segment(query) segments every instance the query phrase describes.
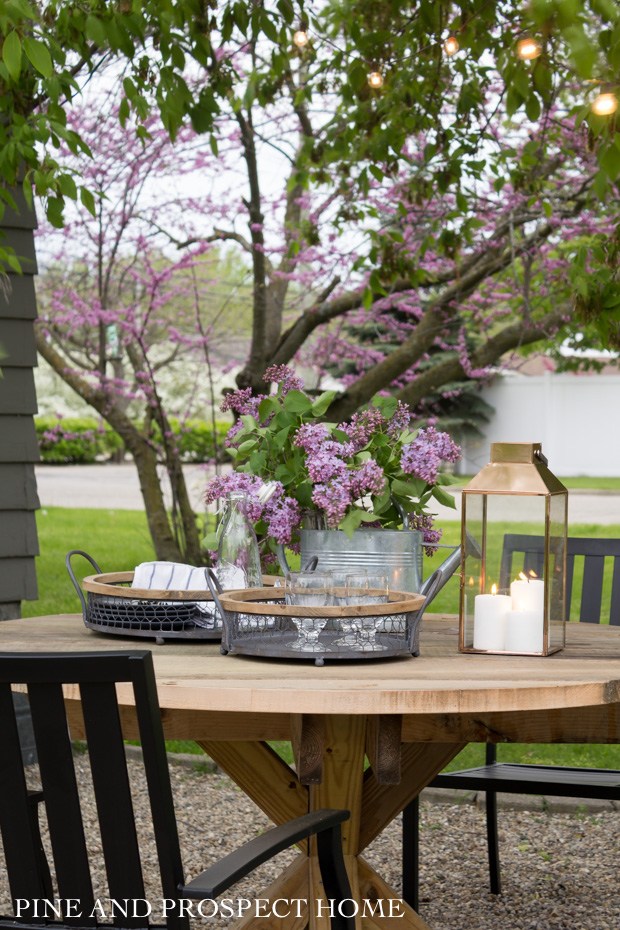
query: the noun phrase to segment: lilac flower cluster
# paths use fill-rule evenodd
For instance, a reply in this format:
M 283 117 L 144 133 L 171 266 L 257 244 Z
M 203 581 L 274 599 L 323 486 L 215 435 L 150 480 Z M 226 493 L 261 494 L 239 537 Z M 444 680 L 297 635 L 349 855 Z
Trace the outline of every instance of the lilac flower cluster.
M 306 468 L 310 479 L 313 483 L 312 502 L 325 513 L 327 527 L 336 528 L 352 504 L 368 495 L 382 493 L 386 480 L 383 470 L 372 458 L 356 465 L 348 461 L 369 442 L 372 435 L 383 423 L 383 417 L 375 407 L 367 411 L 355 415 L 350 423 L 339 425 L 338 429 L 350 436 L 350 441 L 339 441 L 329 438 L 330 433 L 328 427 L 321 423 L 306 423 L 299 426 L 293 443 L 306 452 Z
M 432 529 L 432 516 L 425 511 L 442 463 L 456 461 L 460 451 L 447 434 L 440 432 L 432 424 L 419 431 L 411 442 L 411 411 L 406 404 L 378 396 L 368 408 L 353 415 L 350 421 L 337 424 L 323 422 L 320 413 L 328 405 L 298 404 L 283 405 L 289 391 L 302 391 L 303 383 L 286 365 L 270 367 L 265 373 L 265 382 L 278 384 L 276 394 L 254 396 L 246 389 L 227 396 L 224 407 L 240 415 L 250 414 L 257 423 L 256 429 L 249 423 L 242 434 L 255 440 L 236 450 L 238 472 L 212 480 L 206 499 L 208 504 L 234 488 L 244 490 L 249 496 L 249 514 L 260 532 L 285 545 L 297 544 L 302 511 L 310 502 L 321 514 L 326 526 L 351 532 L 362 523 L 395 528 L 402 526 L 403 512 L 409 512 L 411 525 L 423 529 L 425 542 L 430 545 L 440 538 L 440 532 Z M 277 491 L 264 503 L 259 492 L 265 481 L 273 482 Z M 259 420 L 258 407 L 266 395 L 271 397 L 268 416 Z M 424 480 L 423 493 L 416 495 L 410 476 Z M 228 444 L 234 447 L 239 428 L 234 425 L 228 436 Z M 280 403 L 287 415 L 281 418 L 276 411 Z
M 437 479 L 440 467 L 445 462 L 456 462 L 460 455 L 460 449 L 451 439 L 447 433 L 439 432 L 433 426 L 420 430 L 415 440 L 403 447 L 400 464 L 404 472 L 420 478 L 429 484 L 434 484 Z
M 409 526 L 411 530 L 420 530 L 423 534 L 423 540 L 426 546 L 426 555 L 432 557 L 436 551 L 435 547 L 441 538 L 443 533 L 442 530 L 433 529 L 434 517 L 430 514 L 410 514 Z
M 353 447 L 352 452 L 358 452 L 369 442 L 374 433 L 381 429 L 385 422 L 385 419 L 379 409 L 375 407 L 371 407 L 352 415 L 350 422 L 338 424 L 338 429 L 344 432 L 350 439 Z

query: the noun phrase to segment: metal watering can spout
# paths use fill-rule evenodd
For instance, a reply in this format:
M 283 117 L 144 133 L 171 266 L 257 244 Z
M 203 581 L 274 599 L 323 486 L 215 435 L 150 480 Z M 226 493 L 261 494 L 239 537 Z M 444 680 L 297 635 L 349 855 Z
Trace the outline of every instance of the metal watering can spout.
M 426 599 L 424 609 L 426 610 L 436 596 L 460 566 L 461 562 L 461 548 L 459 545 L 426 580 L 422 584 L 420 590 L 420 594 L 425 595 Z
M 454 550 L 435 571 L 421 586 L 420 593 L 426 595 L 425 610 L 457 569 L 460 568 L 462 556 L 462 546 L 458 546 Z M 475 558 L 481 558 L 481 551 L 479 546 L 475 539 L 467 532 L 465 544 L 466 554 Z

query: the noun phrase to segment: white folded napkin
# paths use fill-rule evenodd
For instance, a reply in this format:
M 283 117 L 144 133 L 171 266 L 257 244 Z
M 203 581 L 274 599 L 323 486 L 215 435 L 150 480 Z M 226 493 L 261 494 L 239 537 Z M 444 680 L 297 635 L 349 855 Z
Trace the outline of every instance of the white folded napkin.
M 135 567 L 134 576 L 131 587 L 144 589 L 204 591 L 208 590 L 204 567 L 197 567 L 180 563 L 161 561 L 154 561 L 141 563 Z

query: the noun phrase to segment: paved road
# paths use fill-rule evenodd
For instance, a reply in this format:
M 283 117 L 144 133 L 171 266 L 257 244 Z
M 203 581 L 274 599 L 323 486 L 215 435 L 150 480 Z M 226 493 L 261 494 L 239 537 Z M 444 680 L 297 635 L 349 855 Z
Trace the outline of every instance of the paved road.
M 60 506 L 67 507 L 140 510 L 143 506 L 136 469 L 132 463 L 118 465 L 51 466 L 47 465 L 35 466 L 41 506 Z M 569 494 L 569 524 L 579 523 L 605 525 L 620 524 L 620 493 L 574 491 Z M 196 465 L 184 467 L 191 501 L 197 511 L 203 508 L 202 498 L 205 486 L 212 471 L 209 466 Z M 437 506 L 439 520 L 460 520 L 460 496 L 457 492 L 457 511 Z

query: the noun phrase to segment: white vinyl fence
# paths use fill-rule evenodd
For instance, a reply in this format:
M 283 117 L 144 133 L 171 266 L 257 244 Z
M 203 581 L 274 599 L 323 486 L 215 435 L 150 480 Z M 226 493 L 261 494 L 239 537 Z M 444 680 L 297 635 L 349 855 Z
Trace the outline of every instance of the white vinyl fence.
M 559 476 L 620 476 L 620 375 L 594 374 L 559 374 L 548 373 L 540 376 L 502 375 L 495 378 L 491 385 L 483 390 L 483 398 L 496 410 L 490 422 L 482 426 L 485 438 L 468 437 L 462 442 L 463 457 L 457 468 L 461 474 L 476 473 L 488 462 L 491 442 L 541 442 L 551 470 Z

